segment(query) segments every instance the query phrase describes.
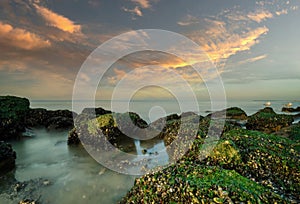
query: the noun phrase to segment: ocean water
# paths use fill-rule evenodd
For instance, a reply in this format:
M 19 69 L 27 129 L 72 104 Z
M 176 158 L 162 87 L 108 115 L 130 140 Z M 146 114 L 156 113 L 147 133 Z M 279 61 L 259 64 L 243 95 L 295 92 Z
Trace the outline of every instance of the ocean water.
M 98 100 L 94 102 L 96 107 L 101 107 L 108 110 L 112 110 L 118 112 L 123 112 L 130 111 L 138 113 L 142 118 L 148 122 L 153 121 L 159 118 L 172 113 L 179 113 L 190 111 L 196 112 L 203 116 L 207 115 L 211 111 L 216 111 L 221 109 L 212 109 L 211 101 L 199 101 L 198 106 L 194 107 L 192 102 L 185 101 L 183 105 L 175 101 L 161 100 L 145 101 L 141 100 L 131 101 L 129 104 L 125 101 L 118 101 L 112 104 L 111 101 L 105 100 Z M 259 100 L 230 100 L 232 101 L 227 101 L 225 107 L 239 107 L 243 109 L 248 115 L 252 115 L 259 110 L 265 107 L 265 103 L 269 101 Z M 50 110 L 65 109 L 72 110 L 72 100 L 32 100 L 30 102 L 32 108 L 46 108 Z M 271 106 L 275 112 L 280 113 L 282 108 L 285 104 L 292 103 L 294 107 L 300 106 L 300 100 L 271 100 Z M 76 104 L 81 107 L 92 107 L 91 103 L 87 101 L 76 101 Z M 74 111 L 80 113 L 83 108 L 75 108 Z M 216 101 L 216 105 L 224 103 Z
M 32 129 L 34 137 L 27 137 L 19 141 L 12 142 L 13 147 L 17 154 L 16 167 L 15 176 L 17 180 L 24 181 L 31 179 L 38 178 L 49 179 L 52 184 L 41 189 L 43 203 L 64 203 L 62 204 L 100 203 L 109 204 L 118 202 L 130 189 L 134 184 L 134 180 L 137 176 L 124 175 L 110 170 L 98 163 L 81 147 L 72 147 L 67 145 L 67 131 L 57 132 L 50 132 L 44 129 Z M 129 104 L 121 101 L 118 104 L 117 110 L 133 111 L 149 122 L 166 115 L 163 114 L 178 113 L 195 110 L 187 108 L 183 110 L 176 103 L 168 101 L 135 101 Z M 264 107 L 265 101 L 227 101 L 227 107 L 232 107 L 236 106 L 242 108 L 249 116 Z M 65 109 L 72 110 L 72 101 L 40 101 L 31 101 L 31 108 L 46 108 L 50 110 Z M 142 145 L 139 141 L 135 141 L 137 154 L 141 154 L 143 148 L 153 152 L 164 147 L 163 141 L 148 147 Z M 292 102 L 295 107 L 300 106 L 300 101 L 291 101 L 278 100 L 276 101 L 271 101 L 273 109 L 280 114 L 283 105 Z M 199 105 L 199 114 L 206 115 L 211 111 L 211 105 L 209 101 L 202 101 Z M 108 101 L 96 101 L 96 105 L 107 109 L 111 109 L 111 103 Z M 0 203 L 14 203 L 19 202 L 16 200 L 10 201 L 0 196 Z M 167 162 L 168 155 L 166 154 L 161 157 L 163 163 Z M 83 106 L 89 106 L 89 104 L 82 100 Z
M 38 178 L 48 179 L 51 183 L 51 185 L 41 188 L 42 198 L 42 203 L 50 204 L 59 203 L 65 204 L 98 203 L 116 203 L 124 196 L 134 183 L 135 176 L 123 175 L 107 169 L 98 163 L 85 151 L 83 147 L 71 147 L 67 145 L 67 131 L 59 132 L 50 132 L 44 129 L 33 129 L 34 137 L 29 138 L 25 138 L 19 141 L 12 142 L 12 145 L 17 154 L 15 176 L 17 180 L 22 181 Z M 18 200 L 6 200 L 0 196 L 0 203 L 18 203 Z

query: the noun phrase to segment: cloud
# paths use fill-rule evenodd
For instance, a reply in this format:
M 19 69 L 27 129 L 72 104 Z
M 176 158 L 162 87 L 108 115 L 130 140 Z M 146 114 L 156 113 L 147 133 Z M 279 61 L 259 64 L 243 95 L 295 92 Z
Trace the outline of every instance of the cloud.
M 215 31 L 216 34 L 213 36 L 207 35 L 203 35 L 201 31 L 197 31 L 189 34 L 190 38 L 200 44 L 204 50 L 213 61 L 218 62 L 225 60 L 239 52 L 249 50 L 253 46 L 259 42 L 259 38 L 270 30 L 266 27 L 259 27 L 247 32 L 237 33 L 230 32 L 232 31 L 221 26 L 219 27 L 214 27 L 210 28 L 209 33 L 213 33 Z
M 139 7 L 137 5 L 134 9 L 130 9 L 123 7 L 123 9 L 122 7 L 123 11 L 131 13 L 137 16 L 141 16 L 139 17 L 143 16 L 143 14 Z
M 51 45 L 50 41 L 49 40 L 45 40 L 43 39 L 39 36 L 26 30 L 19 28 L 15 28 L 9 24 L 5 24 L 0 21 L 0 44 L 2 45 L 11 46 L 27 50 L 42 49 L 40 48 L 50 47 Z
M 149 9 L 153 6 L 150 4 L 150 0 L 129 0 L 136 5 L 133 9 L 125 8 L 127 7 L 122 7 L 122 10 L 126 12 L 131 13 L 133 15 L 132 19 L 135 20 L 136 20 L 136 16 L 140 17 L 144 16 L 143 15 L 142 9 Z M 160 0 L 153 0 L 153 2 L 157 2 Z
M 80 33 L 81 31 L 81 27 L 80 25 L 76 25 L 74 22 L 69 19 L 50 10 L 44 7 L 34 4 L 34 8 L 35 7 L 38 14 L 40 14 L 49 25 L 59 29 L 66 32 L 73 33 Z
M 280 11 L 276 11 L 276 15 L 280 16 L 281 15 L 289 13 L 288 12 L 288 10 L 286 9 L 284 9 Z
M 198 24 L 199 23 L 199 19 L 198 18 L 191 15 L 187 15 L 185 18 L 180 21 L 177 22 L 177 24 L 183 26 L 187 26 L 195 24 Z
M 266 58 L 268 56 L 265 54 L 263 55 L 262 55 L 251 58 L 241 61 L 238 63 L 240 65 L 248 63 L 252 63 Z
M 262 10 L 257 12 L 252 12 L 248 13 L 247 17 L 252 20 L 258 23 L 262 22 L 264 20 L 269 18 L 273 18 L 273 14 L 270 12 L 266 10 Z
M 140 7 L 146 9 L 151 7 L 150 2 L 149 0 L 131 0 L 131 2 L 138 4 Z

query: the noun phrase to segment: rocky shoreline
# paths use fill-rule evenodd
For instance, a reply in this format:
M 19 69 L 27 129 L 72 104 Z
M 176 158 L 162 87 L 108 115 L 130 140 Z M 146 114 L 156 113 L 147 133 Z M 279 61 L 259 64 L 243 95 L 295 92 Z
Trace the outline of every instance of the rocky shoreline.
M 70 130 L 68 138 L 68 145 L 95 144 L 102 145 L 99 135 L 100 130 L 111 144 L 125 152 L 135 152 L 134 140 L 127 137 L 125 133 L 129 131 L 137 135 L 143 136 L 145 129 L 161 130 L 156 139 L 163 140 L 166 146 L 172 143 L 178 136 L 178 128 L 184 120 L 183 134 L 188 133 L 193 125 L 198 125 L 198 130 L 196 138 L 184 157 L 166 169 L 154 173 L 150 173 L 136 180 L 134 186 L 119 203 L 147 203 L 151 202 L 164 203 L 248 203 L 270 202 L 285 203 L 300 203 L 300 169 L 299 165 L 300 157 L 300 123 L 292 124 L 297 115 L 277 114 L 269 106 L 252 115 L 248 116 L 242 109 L 235 107 L 201 116 L 191 112 L 170 115 L 148 124 L 135 113 L 116 113 L 100 108 L 86 108 L 79 114 L 66 110 L 51 111 L 44 109 L 30 109 L 29 99 L 10 96 L 0 96 L 0 175 L 6 186 L 2 185 L 3 191 L 6 195 L 12 195 L 21 201 L 18 203 L 43 203 L 37 190 L 51 183 L 46 179 L 34 180 L 22 183 L 15 180 L 12 175 L 15 165 L 16 154 L 8 143 L 11 140 L 20 138 L 27 128 L 44 127 L 49 131 Z M 200 159 L 203 144 L 208 132 L 209 124 L 222 116 L 225 122 L 220 141 L 206 159 Z M 21 186 L 18 194 L 14 194 L 16 186 Z

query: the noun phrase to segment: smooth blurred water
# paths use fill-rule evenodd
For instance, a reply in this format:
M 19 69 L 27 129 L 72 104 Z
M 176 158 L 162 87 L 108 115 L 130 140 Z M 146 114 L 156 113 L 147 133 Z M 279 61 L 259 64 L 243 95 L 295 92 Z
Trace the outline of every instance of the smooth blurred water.
M 102 166 L 94 160 L 86 152 L 82 147 L 71 147 L 67 145 L 67 132 L 49 132 L 44 129 L 36 129 L 32 131 L 37 135 L 35 137 L 23 139 L 12 143 L 13 147 L 17 154 L 15 178 L 20 181 L 24 181 L 36 178 L 43 178 L 51 180 L 52 184 L 41 189 L 42 193 L 42 199 L 43 203 L 70 203 L 74 204 L 89 203 L 115 203 L 121 199 L 128 191 L 133 186 L 135 177 L 121 174 L 111 171 Z

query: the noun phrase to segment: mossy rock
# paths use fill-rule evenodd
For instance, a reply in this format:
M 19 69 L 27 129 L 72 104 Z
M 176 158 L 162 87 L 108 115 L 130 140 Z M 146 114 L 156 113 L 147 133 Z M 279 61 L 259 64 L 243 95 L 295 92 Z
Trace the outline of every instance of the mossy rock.
M 25 117 L 29 110 L 29 100 L 25 98 L 23 98 L 12 96 L 0 96 L 0 140 L 6 140 L 19 137 L 20 133 L 24 131 L 25 129 Z
M 293 121 L 293 116 L 289 115 L 281 114 L 276 114 L 273 110 L 272 108 L 268 107 L 259 111 L 253 115 L 249 117 L 248 116 L 248 121 L 246 125 L 247 129 L 252 130 L 256 130 L 261 131 L 266 133 L 270 133 L 278 131 L 283 128 L 291 125 Z
M 99 128 L 108 128 L 117 127 L 117 125 L 112 114 L 104 114 L 106 115 L 102 115 L 94 119 L 90 120 L 87 122 L 88 128 L 88 132 L 91 134 L 97 134 Z
M 279 192 L 286 197 L 298 200 L 300 199 L 298 193 L 300 190 L 300 165 L 299 167 L 300 159 L 299 152 L 296 148 L 300 145 L 289 139 L 274 135 L 270 135 L 255 131 L 251 131 L 240 129 L 230 131 L 224 134 L 221 140 L 212 153 L 206 160 L 199 162 L 222 166 L 223 168 L 234 169 L 242 175 L 252 179 L 266 186 Z M 224 159 L 228 161 L 228 151 L 239 152 L 230 162 L 224 162 Z M 224 142 L 230 145 L 228 149 L 224 148 L 219 148 L 224 146 Z M 219 154 L 215 154 L 214 152 L 220 149 L 224 151 Z
M 210 164 L 214 164 L 227 165 L 237 165 L 241 163 L 242 162 L 240 152 L 239 154 L 239 150 L 235 144 L 230 140 L 222 140 L 217 144 L 211 153 L 209 157 L 210 157 Z
M 0 119 L 10 119 L 15 121 L 19 121 L 24 119 L 24 117 L 29 110 L 29 106 L 30 104 L 28 99 L 14 96 L 0 96 Z
M 261 185 L 242 176 L 233 170 L 225 170 L 218 167 L 210 167 L 199 165 L 194 165 L 186 162 L 173 165 L 161 171 L 152 174 L 148 174 L 136 180 L 135 185 L 121 202 L 121 204 L 128 203 L 275 203 L 273 202 L 285 203 L 286 201 L 277 194 L 273 192 L 269 189 Z
M 299 142 L 296 142 L 284 137 L 266 134 L 258 131 L 252 131 L 241 129 L 235 129 L 225 133 L 224 133 L 218 143 L 208 143 L 204 147 L 204 139 L 199 137 L 194 142 L 192 147 L 181 160 L 201 164 L 219 166 L 226 169 L 232 169 L 244 176 L 250 179 L 254 180 L 271 189 L 278 192 L 283 196 L 292 200 L 300 200 L 298 193 L 300 190 L 300 169 Z

